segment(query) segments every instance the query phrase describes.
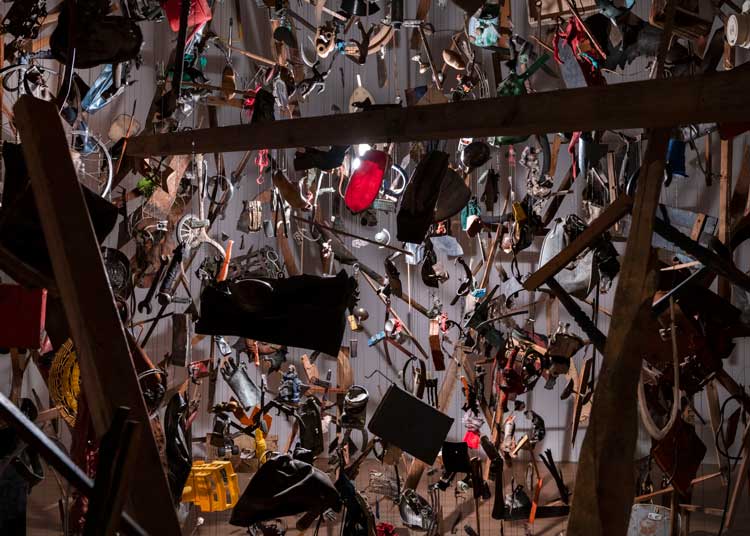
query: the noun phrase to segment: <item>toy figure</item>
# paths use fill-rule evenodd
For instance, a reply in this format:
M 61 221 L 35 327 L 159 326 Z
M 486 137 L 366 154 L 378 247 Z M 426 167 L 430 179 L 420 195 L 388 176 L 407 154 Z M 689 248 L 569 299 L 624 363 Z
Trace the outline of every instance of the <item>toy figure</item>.
M 282 376 L 282 383 L 279 389 L 279 396 L 284 402 L 292 404 L 297 404 L 300 402 L 301 394 L 301 387 L 302 383 L 297 373 L 295 365 L 290 364 L 286 372 Z

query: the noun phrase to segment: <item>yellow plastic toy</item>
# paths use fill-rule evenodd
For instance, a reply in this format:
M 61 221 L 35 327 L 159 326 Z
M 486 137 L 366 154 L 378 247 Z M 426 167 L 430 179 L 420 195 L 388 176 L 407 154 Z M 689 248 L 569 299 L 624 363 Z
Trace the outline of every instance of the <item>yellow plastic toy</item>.
M 267 445 L 265 440 L 265 436 L 263 432 L 260 428 L 257 428 L 254 433 L 256 444 L 256 458 L 258 459 L 259 465 L 263 464 L 265 460 L 265 455 L 267 451 Z
M 204 512 L 222 511 L 233 508 L 239 499 L 239 493 L 238 477 L 229 461 L 215 461 L 211 462 L 195 461 L 192 466 L 191 471 L 183 491 L 181 502 L 193 502 Z

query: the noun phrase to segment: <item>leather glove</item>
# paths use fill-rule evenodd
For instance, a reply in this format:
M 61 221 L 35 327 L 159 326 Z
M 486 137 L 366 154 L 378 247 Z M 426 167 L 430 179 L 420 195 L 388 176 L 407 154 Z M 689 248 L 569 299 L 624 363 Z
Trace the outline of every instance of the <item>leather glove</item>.
M 261 392 L 259 388 L 247 374 L 246 365 L 229 358 L 221 369 L 222 376 L 232 390 L 243 409 L 248 410 L 259 404 L 261 397 Z

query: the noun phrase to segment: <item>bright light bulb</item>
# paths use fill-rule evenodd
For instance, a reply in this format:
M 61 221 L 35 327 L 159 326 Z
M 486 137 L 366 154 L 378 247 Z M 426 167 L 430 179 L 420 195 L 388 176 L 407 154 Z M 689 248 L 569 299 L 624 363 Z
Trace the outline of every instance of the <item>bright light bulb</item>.
M 359 144 L 358 147 L 358 153 L 360 157 L 365 155 L 367 151 L 371 149 L 371 146 L 368 144 Z
M 361 159 L 359 158 L 355 158 L 352 163 L 352 171 L 358 169 L 361 163 Z

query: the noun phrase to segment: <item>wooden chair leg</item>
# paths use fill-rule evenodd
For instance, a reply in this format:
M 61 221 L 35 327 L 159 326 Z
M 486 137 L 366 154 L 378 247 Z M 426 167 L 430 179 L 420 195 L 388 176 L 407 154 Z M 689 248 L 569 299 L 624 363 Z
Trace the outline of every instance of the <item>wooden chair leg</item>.
M 715 380 L 711 380 L 706 386 L 706 396 L 708 404 L 711 428 L 713 433 L 713 437 L 717 437 L 717 429 L 720 424 L 720 406 L 717 385 Z M 727 483 L 726 475 L 728 470 L 727 459 L 721 455 L 718 449 L 718 444 L 714 445 L 717 460 L 719 460 L 719 468 L 722 473 L 722 485 L 726 487 Z
M 743 434 L 741 451 L 742 461 L 739 470 L 737 480 L 733 482 L 733 487 L 726 516 L 725 525 L 726 529 L 730 529 L 733 523 L 736 511 L 739 506 L 739 497 L 745 482 L 748 478 L 748 472 L 750 469 L 750 464 L 748 460 L 750 453 L 750 423 L 748 423 Z
M 677 491 L 672 491 L 670 498 L 670 536 L 679 536 L 679 524 L 678 520 L 679 508 L 679 503 L 677 499 Z

